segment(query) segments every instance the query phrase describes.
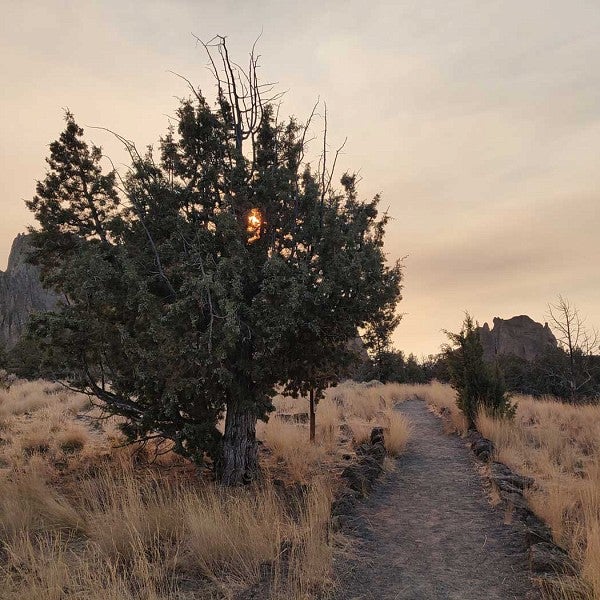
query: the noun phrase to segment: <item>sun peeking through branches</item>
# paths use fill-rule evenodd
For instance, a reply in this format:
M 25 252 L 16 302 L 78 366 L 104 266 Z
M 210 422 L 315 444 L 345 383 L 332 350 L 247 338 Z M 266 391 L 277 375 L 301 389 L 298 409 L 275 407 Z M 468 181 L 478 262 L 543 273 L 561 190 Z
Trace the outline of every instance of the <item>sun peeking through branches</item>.
M 247 219 L 247 232 L 251 234 L 251 236 L 248 240 L 248 243 L 252 243 L 260 239 L 261 234 L 261 230 L 263 223 L 261 212 L 257 208 L 253 208 L 248 212 Z

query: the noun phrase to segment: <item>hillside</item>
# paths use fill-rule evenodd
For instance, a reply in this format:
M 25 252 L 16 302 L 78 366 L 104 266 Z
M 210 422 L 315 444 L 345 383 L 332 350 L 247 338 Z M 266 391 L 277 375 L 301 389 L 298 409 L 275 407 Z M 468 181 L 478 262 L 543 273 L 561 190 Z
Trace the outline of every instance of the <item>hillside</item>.
M 58 301 L 57 295 L 44 289 L 40 282 L 38 269 L 26 262 L 26 257 L 29 247 L 27 234 L 19 234 L 13 242 L 6 272 L 0 271 L 0 343 L 8 348 L 13 347 L 23 332 L 27 321 L 31 313 L 51 310 L 55 307 Z

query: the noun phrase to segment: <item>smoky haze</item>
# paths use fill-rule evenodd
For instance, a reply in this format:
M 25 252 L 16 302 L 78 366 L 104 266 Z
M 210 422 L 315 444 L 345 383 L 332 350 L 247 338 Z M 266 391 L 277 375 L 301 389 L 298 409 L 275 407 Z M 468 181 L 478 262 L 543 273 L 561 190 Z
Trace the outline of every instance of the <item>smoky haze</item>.
M 339 2 L 145 2 L 71 3 L 62 2 L 0 3 L 3 15 L 0 60 L 4 80 L 0 114 L 1 263 L 5 265 L 12 238 L 33 222 L 22 201 L 34 195 L 35 180 L 43 177 L 48 145 L 63 129 L 63 109 L 68 107 L 92 139 L 117 163 L 126 161 L 122 149 L 108 133 L 88 127 L 104 125 L 143 146 L 155 142 L 163 134 L 180 97 L 187 95 L 186 85 L 168 71 L 184 74 L 211 97 L 215 92 L 204 55 L 191 34 L 207 39 L 216 33 L 226 34 L 233 53 L 242 60 L 261 29 L 262 76 L 288 90 L 281 111 L 305 119 L 318 96 L 327 102 L 332 150 L 349 136 L 338 168 L 360 171 L 362 195 L 382 194 L 382 205 L 392 216 L 386 247 L 391 260 L 407 255 L 404 297 L 398 310 L 407 313 L 394 338 L 398 347 L 421 355 L 436 352 L 443 339 L 442 328 L 457 329 L 466 308 L 480 321 L 523 313 L 543 322 L 547 303 L 561 293 L 576 303 L 591 323 L 600 324 L 599 231 L 600 57 L 600 6 L 596 1 L 475 2 L 469 0 L 389 3 Z

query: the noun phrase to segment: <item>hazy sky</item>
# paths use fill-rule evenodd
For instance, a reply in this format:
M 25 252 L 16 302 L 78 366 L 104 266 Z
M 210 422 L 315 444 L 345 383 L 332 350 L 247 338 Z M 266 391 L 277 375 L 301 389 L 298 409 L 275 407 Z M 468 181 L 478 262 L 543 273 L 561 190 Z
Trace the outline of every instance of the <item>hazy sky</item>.
M 406 315 L 396 334 L 397 347 L 420 355 L 437 351 L 443 339 L 442 328 L 457 329 L 467 308 L 479 321 L 525 313 L 544 322 L 547 303 L 561 293 L 569 297 L 593 323 L 600 326 L 600 1 L 420 0 L 390 2 L 318 1 L 135 1 L 1 1 L 0 64 L 2 83 L 0 98 L 0 267 L 4 268 L 12 238 L 32 222 L 22 200 L 33 196 L 36 179 L 43 177 L 47 146 L 63 129 L 62 107 L 70 107 L 81 126 L 104 125 L 137 142 L 140 148 L 159 139 L 181 96 L 188 95 L 184 84 L 167 71 L 182 73 L 212 95 L 213 87 L 204 56 L 191 34 L 207 39 L 218 33 L 228 35 L 231 49 L 241 60 L 259 32 L 264 78 L 280 81 L 280 89 L 288 89 L 282 111 L 304 118 L 318 96 L 327 101 L 332 147 L 349 137 L 339 168 L 360 171 L 363 196 L 380 192 L 394 220 L 389 228 L 387 250 L 392 260 L 406 255 L 404 298 L 399 307 Z M 87 128 L 86 135 L 119 162 L 124 160 L 122 149 L 105 133 Z

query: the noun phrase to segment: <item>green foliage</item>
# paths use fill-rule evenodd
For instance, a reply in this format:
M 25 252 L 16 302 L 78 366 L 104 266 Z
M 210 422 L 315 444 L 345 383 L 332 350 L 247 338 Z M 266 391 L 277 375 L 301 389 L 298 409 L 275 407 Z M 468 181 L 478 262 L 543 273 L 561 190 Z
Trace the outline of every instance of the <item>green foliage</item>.
M 474 324 L 472 317 L 467 312 L 461 331 L 457 333 L 445 332 L 452 343 L 446 347 L 445 352 L 452 387 L 457 391 L 457 404 L 467 418 L 470 427 L 474 427 L 478 409 L 483 408 L 490 413 L 497 416 L 510 417 L 514 416 L 515 408 L 511 404 L 499 371 L 486 364 L 483 358 L 483 348 L 479 339 L 478 325 Z
M 8 365 L 9 356 L 7 351 L 4 345 L 0 344 L 0 369 L 6 369 Z
M 370 359 L 361 369 L 356 378 L 361 381 L 379 380 L 383 383 L 425 383 L 431 380 L 427 371 L 425 365 L 421 364 L 413 354 L 409 354 L 407 358 L 401 350 L 389 349 L 378 354 L 376 358 Z
M 575 351 L 571 363 L 568 353 L 558 347 L 549 349 L 531 362 L 512 355 L 501 355 L 496 357 L 495 364 L 502 374 L 507 388 L 514 392 L 536 396 L 549 395 L 564 399 L 572 399 L 576 401 L 584 401 L 596 399 L 600 396 L 600 356 L 585 356 L 579 352 Z M 574 372 L 578 382 L 576 393 L 573 398 L 573 389 L 570 383 Z
M 380 352 L 376 359 L 371 357 L 363 363 L 354 378 L 359 381 L 369 381 L 376 380 L 385 383 L 402 381 L 404 372 L 405 365 L 404 354 L 400 351 L 391 349 L 387 351 Z
M 50 319 L 50 315 L 37 314 L 30 317 L 27 327 L 27 331 L 11 349 L 7 352 L 6 369 L 15 374 L 20 378 L 32 380 L 37 379 L 51 379 L 72 380 L 74 375 L 69 369 L 69 361 L 65 360 L 64 351 L 60 346 L 49 344 L 48 340 L 42 341 L 30 332 L 38 327 L 38 323 L 45 323 Z
M 252 419 L 267 417 L 276 385 L 297 393 L 335 382 L 349 360 L 346 344 L 384 308 L 395 304 L 400 294 L 400 265 L 387 266 L 382 247 L 387 217 L 378 217 L 378 197 L 366 202 L 358 200 L 353 176 L 344 176 L 342 191 L 335 191 L 303 162 L 305 130 L 292 120 L 282 124 L 267 104 L 249 140 L 250 149 L 244 153 L 241 130 L 231 105 L 222 92 L 214 108 L 195 90 L 193 98 L 182 102 L 177 112 L 177 129 L 170 128 L 156 152 L 151 148 L 141 156 L 130 142 L 125 142 L 131 156 L 130 172 L 121 180 L 114 171 L 103 174 L 101 148 L 88 144 L 70 112 L 66 116 L 66 129 L 50 147 L 47 177 L 37 185 L 37 195 L 28 204 L 40 226 L 33 232 L 34 260 L 41 267 L 44 284 L 60 292 L 66 300 L 60 311 L 37 317 L 29 330 L 45 354 L 60 357 L 71 385 L 98 396 L 110 412 L 126 417 L 125 432 L 132 441 L 159 435 L 173 440 L 177 451 L 201 463 L 207 453 L 226 470 L 255 443 Z M 228 409 L 224 439 L 215 425 Z M 228 439 L 239 446 L 237 455 L 224 449 Z M 260 215 L 259 224 L 248 221 L 254 210 Z
M 27 336 L 23 336 L 6 354 L 3 366 L 7 370 L 16 374 L 19 378 L 28 379 L 34 379 L 43 377 L 43 370 L 41 366 L 42 361 L 42 357 L 39 345 L 29 340 Z
M 405 360 L 404 371 L 402 382 L 411 383 L 425 383 L 431 380 L 427 371 L 426 363 L 419 362 L 415 356 L 411 352 Z
M 426 381 L 438 380 L 439 382 L 450 383 L 450 375 L 448 371 L 448 365 L 445 352 L 433 355 L 429 355 L 422 363 L 422 367 Z
M 272 363 L 280 373 L 285 373 L 284 391 L 292 396 L 305 395 L 313 389 L 318 401 L 326 387 L 337 384 L 355 364 L 357 357 L 351 342 L 357 335 L 357 328 L 369 328 L 381 311 L 393 311 L 400 297 L 401 268 L 399 263 L 387 267 L 382 249 L 387 216 L 377 219 L 378 196 L 367 202 L 358 201 L 355 176 L 347 174 L 342 177 L 343 192 L 337 197 L 331 196 L 327 202 L 321 190 L 316 202 L 319 206 L 314 220 L 305 219 L 303 223 L 304 236 L 311 240 L 310 245 L 293 250 L 294 262 L 302 266 L 301 277 L 297 270 L 289 277 L 281 277 L 270 290 L 269 302 L 262 305 L 264 309 L 261 315 L 262 327 L 271 327 L 276 332 L 271 337 L 270 355 Z M 286 324 L 272 306 L 285 303 L 293 312 L 286 312 L 285 318 L 294 322 L 293 334 L 277 335 Z M 305 183 L 312 174 L 308 171 L 304 173 Z M 318 191 L 313 182 L 308 188 Z
M 369 349 L 376 360 L 379 355 L 385 352 L 389 352 L 391 348 L 391 335 L 401 321 L 401 315 L 396 314 L 395 309 L 395 304 L 390 303 L 385 305 L 376 313 L 368 324 L 363 335 L 365 346 Z
M 362 337 L 370 356 L 370 362 L 362 375 L 365 380 L 378 380 L 382 382 L 405 381 L 405 359 L 403 353 L 392 347 L 391 336 L 403 317 L 395 312 L 396 304 L 393 300 L 382 305 L 380 309 L 374 313 L 372 318 L 366 327 Z

